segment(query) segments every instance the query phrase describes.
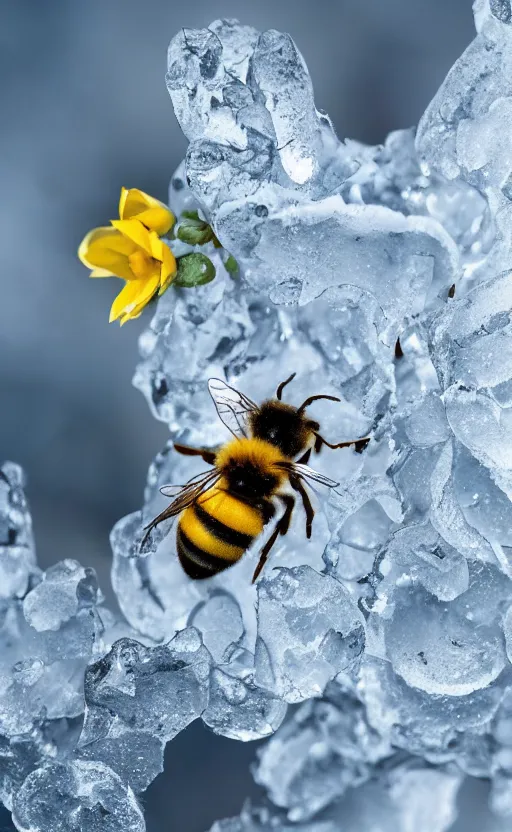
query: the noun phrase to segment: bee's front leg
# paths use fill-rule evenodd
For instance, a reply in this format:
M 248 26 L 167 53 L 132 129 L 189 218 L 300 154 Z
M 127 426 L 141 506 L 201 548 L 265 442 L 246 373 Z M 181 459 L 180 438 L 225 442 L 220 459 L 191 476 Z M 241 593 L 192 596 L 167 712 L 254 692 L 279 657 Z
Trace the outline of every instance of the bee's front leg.
M 215 465 L 216 451 L 203 448 L 196 448 L 184 445 L 178 443 L 174 443 L 174 447 L 177 452 L 184 455 L 195 456 L 201 456 L 204 461 L 211 465 Z
M 338 449 L 352 446 L 357 453 L 362 453 L 370 441 L 370 437 L 366 437 L 356 440 L 354 440 L 333 444 L 324 439 L 320 434 L 316 433 L 315 436 L 315 443 L 314 448 L 316 453 L 319 453 L 323 444 L 332 449 Z

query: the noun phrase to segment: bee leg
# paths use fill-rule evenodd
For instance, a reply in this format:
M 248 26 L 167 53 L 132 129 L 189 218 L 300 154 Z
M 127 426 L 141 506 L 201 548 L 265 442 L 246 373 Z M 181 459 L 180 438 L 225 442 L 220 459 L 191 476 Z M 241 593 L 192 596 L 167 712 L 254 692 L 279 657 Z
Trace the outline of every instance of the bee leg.
M 335 444 L 332 444 L 327 441 L 316 432 L 315 447 L 315 452 L 319 452 L 323 444 L 332 449 L 336 449 L 354 446 L 354 450 L 358 453 L 362 453 L 365 449 L 370 441 L 370 437 L 366 437 L 356 440 L 348 441 Z
M 202 448 L 195 448 L 177 443 L 174 443 L 174 447 L 177 452 L 183 455 L 196 456 L 201 456 L 204 461 L 211 465 L 214 464 L 216 455 L 215 451 Z
M 315 515 L 315 512 L 312 506 L 309 496 L 300 479 L 300 478 L 294 476 L 290 476 L 289 480 L 292 488 L 300 494 L 306 515 L 306 535 L 309 540 L 312 532 L 312 522 Z
M 284 381 L 280 383 L 277 389 L 276 394 L 276 398 L 281 401 L 283 390 L 286 385 L 291 382 L 296 375 L 296 373 L 293 373 Z
M 254 583 L 263 569 L 269 554 L 279 535 L 285 535 L 288 530 L 295 503 L 294 496 L 285 494 L 287 495 L 279 495 L 279 497 L 285 505 L 285 510 L 282 516 L 277 522 L 274 530 L 261 551 L 259 560 L 252 579 L 252 583 Z

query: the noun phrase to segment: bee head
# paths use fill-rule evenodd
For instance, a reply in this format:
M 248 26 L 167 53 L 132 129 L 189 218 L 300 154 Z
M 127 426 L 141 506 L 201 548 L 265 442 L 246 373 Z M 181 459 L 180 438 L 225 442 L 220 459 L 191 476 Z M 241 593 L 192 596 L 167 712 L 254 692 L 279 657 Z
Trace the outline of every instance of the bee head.
M 264 440 L 278 448 L 285 457 L 294 457 L 307 447 L 314 431 L 319 429 L 319 423 L 310 419 L 296 408 L 274 399 L 263 402 L 259 409 L 251 414 L 251 428 L 254 436 Z

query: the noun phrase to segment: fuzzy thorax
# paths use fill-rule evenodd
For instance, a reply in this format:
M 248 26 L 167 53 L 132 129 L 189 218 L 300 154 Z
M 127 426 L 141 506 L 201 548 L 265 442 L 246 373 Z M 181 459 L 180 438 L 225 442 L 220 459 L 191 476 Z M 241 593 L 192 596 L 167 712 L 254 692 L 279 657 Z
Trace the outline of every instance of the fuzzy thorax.
M 222 447 L 217 454 L 215 464 L 224 474 L 231 469 L 247 464 L 263 474 L 273 475 L 277 481 L 280 486 L 286 479 L 286 473 L 278 468 L 278 464 L 288 460 L 280 450 L 265 440 L 255 438 L 243 439 L 232 440 Z

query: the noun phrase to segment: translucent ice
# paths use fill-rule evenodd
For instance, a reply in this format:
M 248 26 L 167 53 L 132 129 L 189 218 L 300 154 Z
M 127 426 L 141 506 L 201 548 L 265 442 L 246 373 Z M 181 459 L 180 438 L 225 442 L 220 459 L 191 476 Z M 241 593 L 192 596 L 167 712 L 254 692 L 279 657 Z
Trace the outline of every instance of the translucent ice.
M 307 303 L 327 288 L 344 282 L 372 293 L 393 323 L 417 307 L 432 285 L 436 291 L 452 282 L 457 260 L 456 248 L 450 236 L 431 217 L 407 216 L 382 205 L 351 205 L 336 191 L 363 164 L 355 147 L 354 159 L 337 140 L 328 119 L 315 110 L 311 83 L 302 57 L 290 37 L 271 30 L 260 35 L 228 21 L 216 21 L 209 29 L 181 32 L 170 44 L 168 86 L 180 122 L 192 142 L 187 155 L 187 177 L 198 200 L 209 213 L 219 239 L 245 267 L 245 278 L 256 290 L 268 292 L 277 303 Z M 234 45 L 241 68 L 233 73 Z
M 75 616 L 80 609 L 93 606 L 97 599 L 97 585 L 94 571 L 89 568 L 84 569 L 76 561 L 66 560 L 50 568 L 42 577 L 42 581 L 33 588 L 26 596 L 23 603 L 23 610 L 26 622 L 39 632 L 43 632 L 48 630 L 55 631 Z
M 68 764 L 51 764 L 37 769 L 29 775 L 16 797 L 13 809 L 13 818 L 19 830 L 30 832 L 68 832 L 82 830 L 89 832 L 144 832 L 145 826 L 142 812 L 130 788 L 125 787 L 118 776 L 107 766 L 95 762 L 78 760 Z
M 140 338 L 140 361 L 134 377 L 154 416 L 168 425 L 171 439 L 149 468 L 141 509 L 119 520 L 112 531 L 112 580 L 122 617 L 105 610 L 92 570 L 68 559 L 42 573 L 37 567 L 20 469 L 8 462 L 0 471 L 0 795 L 21 831 L 144 830 L 137 797 L 162 769 L 164 745 L 196 718 L 222 736 L 245 741 L 271 737 L 261 751 L 255 777 L 267 794 L 259 808 L 246 807 L 240 817 L 214 825 L 216 832 L 291 830 L 298 832 L 446 832 L 456 817 L 456 794 L 465 776 L 491 779 L 492 832 L 504 832 L 512 812 L 512 348 L 510 311 L 512 307 L 512 18 L 509 0 L 475 0 L 476 38 L 448 75 L 417 129 L 395 131 L 377 148 L 337 138 L 328 117 L 315 109 L 312 84 L 303 58 L 289 35 L 272 30 L 262 33 L 231 20 L 179 32 L 169 47 L 167 83 L 178 120 L 191 145 L 170 183 L 169 202 L 173 211 L 200 210 L 224 247 L 205 246 L 217 272 L 213 282 L 195 289 L 172 288 L 159 299 L 153 319 Z M 297 405 L 316 392 L 338 399 L 313 403 L 309 411 L 331 444 L 369 436 L 365 452 L 327 448 L 310 463 L 339 485 L 311 494 L 315 511 L 312 539 L 306 538 L 304 512 L 298 500 L 289 531 L 277 541 L 256 585 L 250 581 L 269 527 L 235 565 L 206 581 L 190 581 L 176 557 L 176 519 L 160 524 L 141 549 L 143 529 L 168 503 L 160 487 L 185 482 L 207 467 L 200 458 L 176 454 L 172 441 L 214 448 L 231 437 L 208 395 L 206 379 L 218 376 L 260 403 L 294 372 L 284 400 Z M 236 275 L 225 269 L 226 251 L 239 261 Z
M 0 598 L 23 597 L 32 575 L 36 575 L 37 571 L 31 521 L 27 508 L 23 490 L 23 474 L 18 465 L 7 462 L 0 469 Z
M 121 639 L 104 658 L 89 667 L 85 679 L 85 693 L 86 709 L 84 725 L 79 745 L 89 757 L 102 760 L 104 752 L 120 758 L 125 734 L 135 731 L 165 742 L 171 739 L 202 713 L 206 705 L 210 662 L 209 655 L 195 629 L 179 632 L 168 645 L 145 647 L 131 639 Z M 150 777 L 143 788 L 151 781 Z
M 341 671 L 353 672 L 364 648 L 364 633 L 363 618 L 340 583 L 328 576 L 317 574 L 306 565 L 289 570 L 281 569 L 275 577 L 263 579 L 259 585 L 258 600 L 259 627 L 256 648 L 256 679 L 262 686 L 274 691 L 287 702 L 297 702 L 321 694 L 328 683 Z
M 306 702 L 277 733 L 260 754 L 260 760 L 255 777 L 258 783 L 266 787 L 273 803 L 287 809 L 287 816 L 292 821 L 304 821 L 344 794 L 347 789 L 357 787 L 368 779 L 376 762 L 391 754 L 391 747 L 367 722 L 364 707 L 355 695 L 334 685 L 329 688 L 326 700 Z

